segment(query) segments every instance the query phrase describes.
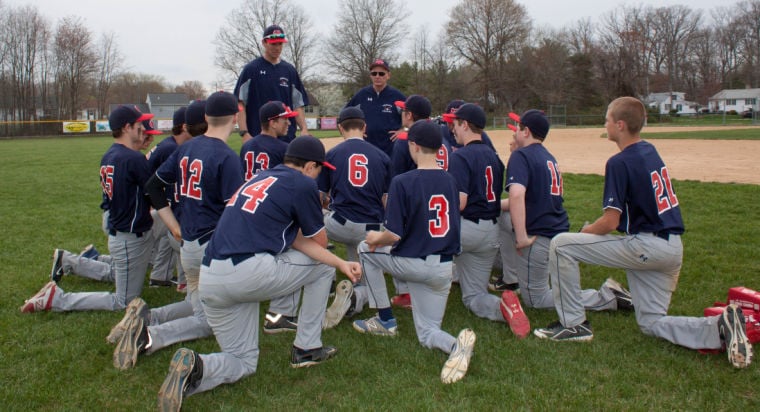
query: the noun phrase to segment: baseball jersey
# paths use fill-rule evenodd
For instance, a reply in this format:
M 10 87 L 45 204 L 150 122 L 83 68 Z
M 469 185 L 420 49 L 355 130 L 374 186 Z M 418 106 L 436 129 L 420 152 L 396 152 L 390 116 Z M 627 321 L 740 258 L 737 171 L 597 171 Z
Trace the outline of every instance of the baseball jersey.
M 408 140 L 400 138 L 394 142 L 393 151 L 391 158 L 393 176 L 418 168 L 412 159 L 409 150 Z M 451 148 L 447 141 L 443 141 L 443 144 L 436 154 L 436 161 L 441 169 L 447 171 L 449 164 L 449 155 L 451 152 Z
M 261 133 L 261 126 L 259 116 L 259 110 L 261 106 L 270 101 L 281 101 L 293 109 L 309 105 L 307 93 L 297 72 L 293 65 L 283 60 L 276 64 L 271 63 L 262 57 L 258 57 L 244 66 L 234 89 L 234 93 L 245 105 L 247 129 L 252 136 Z M 295 138 L 296 123 L 295 118 L 291 118 L 287 136 L 279 137 L 287 143 Z
M 155 173 L 161 165 L 166 161 L 179 145 L 178 145 L 174 136 L 169 136 L 157 144 L 149 153 L 147 158 L 149 163 L 151 173 Z M 166 187 L 165 192 L 173 212 L 174 212 L 177 217 L 179 212 L 178 203 L 179 201 L 178 194 L 175 190 L 176 184 Z
M 460 228 L 459 197 L 455 181 L 452 176 L 442 170 L 416 169 L 392 178 L 388 194 L 384 224 L 387 230 L 401 238 L 392 248 L 390 254 L 405 257 L 424 257 L 430 255 L 454 255 L 460 253 Z
M 621 212 L 620 223 L 617 230 L 631 235 L 642 232 L 659 232 L 673 234 L 683 234 L 684 228 L 678 199 L 674 190 L 667 168 L 653 145 L 645 141 L 640 141 L 627 147 L 619 153 L 611 157 L 606 164 L 603 209 L 614 208 Z
M 156 172 L 156 176 L 167 185 L 177 182 L 179 187 L 179 207 L 181 211 L 179 218 L 183 239 L 189 241 L 196 240 L 214 230 L 227 202 L 243 182 L 238 156 L 223 140 L 200 135 L 178 147 Z
M 260 253 L 279 254 L 290 248 L 300 228 L 305 237 L 312 237 L 324 228 L 323 217 L 316 181 L 285 165 L 281 164 L 271 169 L 262 171 L 242 186 L 228 203 L 206 250 L 206 256 L 212 259 L 223 260 L 232 256 Z
M 525 189 L 526 228 L 528 234 L 549 237 L 569 230 L 569 221 L 567 213 L 563 206 L 563 182 L 561 173 L 556 160 L 542 144 L 532 144 L 512 152 L 509 159 L 507 169 L 507 190 L 512 183 L 522 185 Z
M 282 163 L 289 144 L 271 135 L 259 134 L 243 144 L 240 150 L 240 159 L 245 181 L 249 180 L 257 173 L 262 170 L 266 170 L 274 167 Z
M 406 97 L 398 90 L 388 85 L 378 94 L 371 85 L 359 90 L 345 106 L 359 106 L 365 115 L 366 129 L 366 140 L 382 150 L 390 157 L 392 154 L 393 143 L 390 139 L 389 131 L 399 130 L 401 127 L 401 116 L 400 111 L 395 105 L 395 101 L 405 101 Z
M 496 219 L 501 213 L 500 207 L 501 195 L 503 191 L 504 166 L 495 151 L 481 141 L 474 141 L 451 153 L 450 160 L 449 173 L 455 178 L 459 192 L 467 194 L 468 198 L 466 207 L 461 211 L 462 217 L 469 219 Z
M 442 124 L 441 127 L 442 134 L 443 136 L 444 144 L 448 143 L 449 147 L 454 151 L 462 147 L 462 145 L 458 144 L 453 133 L 446 124 Z M 488 146 L 495 151 L 496 151 L 490 138 L 485 131 L 481 133 L 481 140 Z
M 387 192 L 390 182 L 390 161 L 387 155 L 381 150 L 360 138 L 349 138 L 326 153 L 326 160 L 336 167 L 336 171 L 323 167 L 318 180 L 318 187 L 320 191 L 330 194 L 331 198 L 330 208 L 342 217 L 355 223 L 382 223 L 384 211 L 382 200 L 383 195 Z
M 102 201 L 108 205 L 104 210 L 109 210 L 108 229 L 123 232 L 140 233 L 150 230 L 153 222 L 149 212 L 150 204 L 146 196 L 144 189 L 145 184 L 151 175 L 148 162 L 143 154 L 118 143 L 114 143 L 103 155 L 100 166 L 100 179 L 104 197 Z

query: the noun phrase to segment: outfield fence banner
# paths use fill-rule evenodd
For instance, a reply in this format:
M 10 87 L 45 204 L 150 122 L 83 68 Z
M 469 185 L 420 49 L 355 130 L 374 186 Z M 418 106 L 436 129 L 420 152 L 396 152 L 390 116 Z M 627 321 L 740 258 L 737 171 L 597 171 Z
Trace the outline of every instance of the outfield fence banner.
M 73 122 L 63 122 L 63 134 L 80 133 L 89 133 L 91 130 L 90 126 L 90 122 L 86 121 L 77 121 Z

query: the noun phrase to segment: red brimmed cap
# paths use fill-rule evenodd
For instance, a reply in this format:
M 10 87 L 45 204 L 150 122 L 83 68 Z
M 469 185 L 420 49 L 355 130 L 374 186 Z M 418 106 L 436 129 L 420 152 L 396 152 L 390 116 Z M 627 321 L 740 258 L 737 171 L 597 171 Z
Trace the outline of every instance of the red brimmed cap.
M 336 170 L 335 166 L 326 161 L 325 150 L 324 146 L 320 140 L 310 135 L 303 135 L 290 142 L 286 151 L 285 156 L 297 158 L 308 161 L 313 161 L 332 170 Z
M 284 43 L 288 41 L 283 30 L 280 26 L 276 25 L 271 25 L 265 29 L 263 36 L 263 41 L 267 43 Z
M 148 113 L 142 114 L 136 106 L 122 105 L 112 111 L 109 116 L 109 125 L 112 131 L 113 130 L 121 129 L 128 124 L 132 124 L 153 118 L 153 114 Z
M 145 129 L 143 134 L 152 135 L 159 135 L 163 133 L 154 127 L 154 123 L 152 119 L 148 119 L 143 121 L 142 122 Z

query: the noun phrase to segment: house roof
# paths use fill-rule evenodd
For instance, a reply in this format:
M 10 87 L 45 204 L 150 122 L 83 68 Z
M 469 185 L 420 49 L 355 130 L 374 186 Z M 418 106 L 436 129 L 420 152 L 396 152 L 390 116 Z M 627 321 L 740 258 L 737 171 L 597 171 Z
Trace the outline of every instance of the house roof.
M 187 105 L 189 101 L 187 94 L 183 93 L 148 93 L 146 103 L 148 102 L 152 105 Z
M 754 88 L 752 89 L 726 89 L 722 90 L 709 98 L 709 100 L 738 99 L 749 98 L 760 98 L 760 88 Z
M 150 111 L 148 105 L 144 103 L 120 103 L 116 104 L 112 103 L 113 104 L 109 104 L 109 113 L 115 109 L 119 106 L 124 105 L 129 106 L 133 106 L 137 107 L 140 112 L 145 113 L 150 113 Z

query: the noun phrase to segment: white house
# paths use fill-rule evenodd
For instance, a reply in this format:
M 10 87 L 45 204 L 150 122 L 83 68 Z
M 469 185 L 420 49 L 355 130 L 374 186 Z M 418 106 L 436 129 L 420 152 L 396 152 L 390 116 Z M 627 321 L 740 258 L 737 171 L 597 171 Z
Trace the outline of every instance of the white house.
M 757 104 L 760 99 L 760 88 L 746 89 L 725 89 L 717 93 L 708 99 L 710 112 L 735 111 L 741 113 L 748 109 L 757 110 L 758 108 Z
M 660 114 L 667 114 L 671 113 L 671 110 L 676 110 L 676 113 L 681 114 L 694 114 L 698 113 L 700 106 L 698 103 L 685 100 L 685 92 L 663 92 L 661 93 L 650 93 L 644 100 L 646 105 L 650 108 L 656 108 Z

